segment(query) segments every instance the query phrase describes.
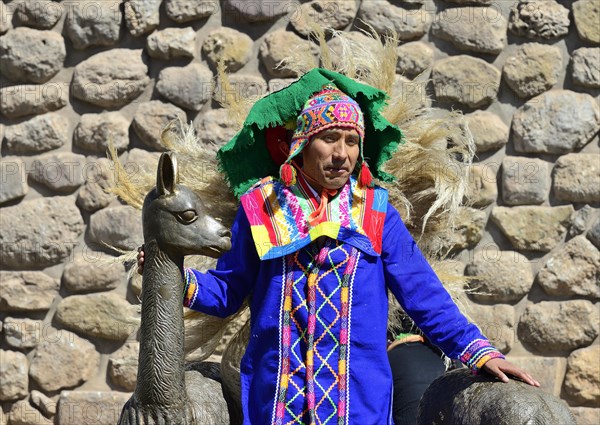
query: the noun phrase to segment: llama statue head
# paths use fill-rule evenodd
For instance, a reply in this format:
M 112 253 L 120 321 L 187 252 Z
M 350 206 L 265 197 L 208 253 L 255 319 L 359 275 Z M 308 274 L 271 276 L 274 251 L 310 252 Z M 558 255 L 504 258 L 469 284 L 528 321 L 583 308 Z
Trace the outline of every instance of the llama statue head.
M 211 257 L 217 257 L 231 248 L 231 232 L 207 213 L 205 207 L 199 196 L 186 186 L 179 184 L 179 176 L 176 158 L 173 153 L 163 153 L 160 158 L 158 166 L 156 187 L 146 196 L 143 206 L 143 231 L 145 243 L 155 240 L 161 251 L 174 256 L 197 255 L 203 255 Z

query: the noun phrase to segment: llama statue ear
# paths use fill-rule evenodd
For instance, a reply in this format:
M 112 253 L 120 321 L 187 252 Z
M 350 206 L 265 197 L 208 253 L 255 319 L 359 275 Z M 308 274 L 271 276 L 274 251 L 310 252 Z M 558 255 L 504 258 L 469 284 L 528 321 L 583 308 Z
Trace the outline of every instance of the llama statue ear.
M 159 196 L 168 195 L 175 192 L 175 185 L 179 183 L 179 178 L 177 162 L 175 154 L 171 152 L 161 154 L 159 161 L 157 172 L 157 191 Z

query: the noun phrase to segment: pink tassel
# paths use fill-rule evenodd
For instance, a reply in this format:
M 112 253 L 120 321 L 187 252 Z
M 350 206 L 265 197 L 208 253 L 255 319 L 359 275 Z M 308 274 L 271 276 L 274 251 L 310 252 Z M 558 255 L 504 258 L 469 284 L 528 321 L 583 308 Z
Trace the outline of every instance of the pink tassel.
M 373 185 L 373 177 L 370 171 L 366 162 L 367 161 L 363 161 L 362 163 L 360 172 L 358 177 L 359 183 L 362 187 L 372 187 Z
M 290 186 L 296 184 L 296 171 L 292 165 L 288 163 L 285 163 L 281 166 L 280 171 L 280 175 L 281 179 L 285 185 L 289 187 Z

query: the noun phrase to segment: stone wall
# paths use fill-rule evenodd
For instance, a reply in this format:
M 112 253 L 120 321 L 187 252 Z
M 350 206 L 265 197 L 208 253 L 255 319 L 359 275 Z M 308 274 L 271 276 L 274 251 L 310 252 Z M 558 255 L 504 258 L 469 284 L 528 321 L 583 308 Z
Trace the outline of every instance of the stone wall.
M 121 406 L 134 386 L 138 346 L 133 322 L 140 287 L 128 281 L 125 269 L 103 243 L 127 250 L 142 242 L 139 213 L 104 192 L 114 172 L 104 154 L 111 139 L 132 177 L 156 167 L 158 128 L 176 116 L 193 121 L 205 143 L 215 149 L 232 135 L 226 116 L 211 97 L 215 63 L 227 46 L 226 62 L 240 99 L 261 96 L 294 76 L 272 67 L 293 48 L 311 49 L 305 16 L 339 30 L 356 31 L 363 21 L 382 33 L 393 27 L 400 37 L 398 74 L 403 76 L 401 96 L 422 96 L 424 90 L 431 94 L 434 106 L 463 110 L 476 141 L 477 157 L 471 180 L 472 208 L 464 208 L 455 243 L 459 268 L 476 277 L 481 290 L 462 301 L 469 313 L 509 358 L 537 375 L 545 390 L 566 400 L 582 425 L 600 422 L 599 268 L 600 264 L 600 162 L 598 140 L 600 124 L 600 4 L 594 0 L 562 1 L 446 0 L 316 0 L 299 4 L 292 0 L 241 1 L 141 0 L 3 1 L 0 17 L 0 137 L 2 144 L 0 199 L 1 247 L 0 316 L 0 424 L 114 424 Z M 411 81 L 418 73 L 428 77 L 426 84 Z

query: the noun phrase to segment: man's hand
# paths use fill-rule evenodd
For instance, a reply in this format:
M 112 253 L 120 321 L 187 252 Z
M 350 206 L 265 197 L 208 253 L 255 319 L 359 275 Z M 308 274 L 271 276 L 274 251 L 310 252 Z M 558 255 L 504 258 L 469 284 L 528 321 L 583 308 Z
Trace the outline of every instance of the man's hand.
M 144 247 L 143 245 L 138 248 L 137 261 L 137 270 L 138 274 L 142 275 L 143 273 L 144 259 Z
M 539 382 L 533 378 L 530 374 L 504 359 L 494 358 L 485 363 L 482 369 L 506 383 L 510 381 L 506 374 L 509 374 L 518 379 L 528 384 L 536 387 L 540 387 Z

